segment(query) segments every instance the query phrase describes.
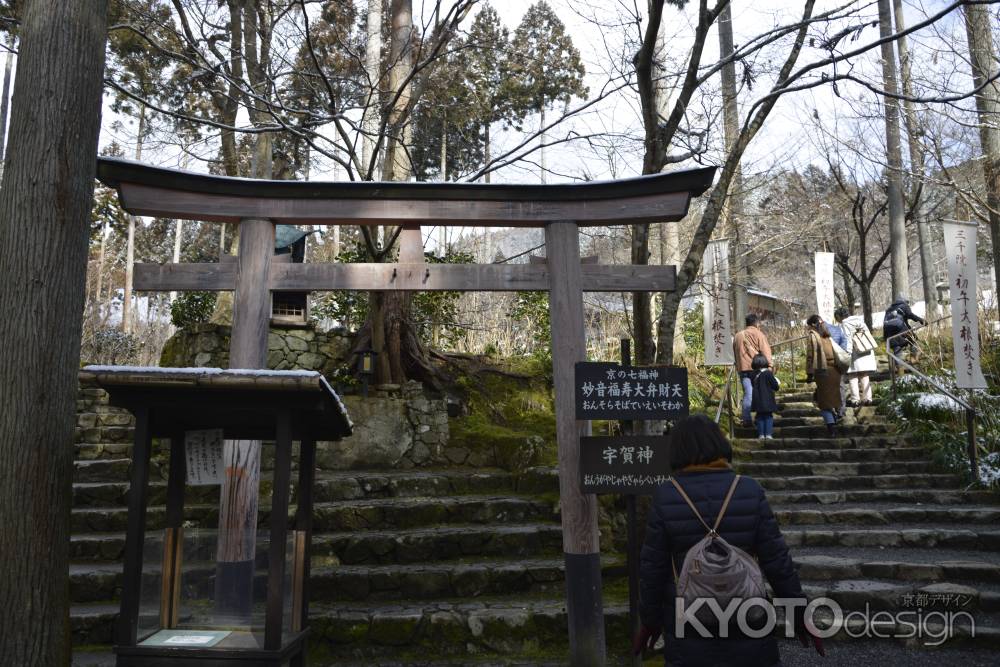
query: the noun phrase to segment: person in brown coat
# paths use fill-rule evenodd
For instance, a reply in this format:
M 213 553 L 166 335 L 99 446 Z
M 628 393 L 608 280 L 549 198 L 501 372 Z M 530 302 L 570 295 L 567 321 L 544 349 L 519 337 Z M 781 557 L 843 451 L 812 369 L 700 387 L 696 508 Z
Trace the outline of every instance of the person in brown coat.
M 753 367 L 753 358 L 759 354 L 765 356 L 769 367 L 772 366 L 772 353 L 767 337 L 759 327 L 759 319 L 757 314 L 751 312 L 745 318 L 746 328 L 736 333 L 733 338 L 735 368 L 740 378 L 743 391 L 742 414 L 742 426 L 747 427 L 752 427 L 751 413 L 753 381 L 756 371 Z
M 824 321 L 818 315 L 814 314 L 807 319 L 806 323 L 809 328 L 809 339 L 807 347 L 807 380 L 816 382 L 815 399 L 825 423 L 829 437 L 836 437 L 836 414 L 841 405 L 841 374 L 837 367 L 830 333 Z

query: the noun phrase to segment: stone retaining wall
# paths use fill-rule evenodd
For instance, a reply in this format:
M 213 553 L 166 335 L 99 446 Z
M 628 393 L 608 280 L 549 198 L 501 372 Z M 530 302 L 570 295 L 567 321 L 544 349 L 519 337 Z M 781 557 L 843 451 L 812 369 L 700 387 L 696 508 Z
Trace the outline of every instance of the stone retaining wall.
M 398 468 L 445 465 L 453 462 L 444 454 L 449 435 L 446 400 L 430 398 L 418 381 L 401 386 L 389 385 L 375 388 L 366 399 L 356 395 L 341 396 L 355 425 L 354 435 L 339 442 L 326 442 L 318 444 L 317 463 L 323 469 Z M 336 372 L 350 363 L 351 339 L 344 330 L 321 332 L 311 329 L 272 329 L 269 335 L 268 368 L 276 370 L 317 370 L 334 383 Z M 216 324 L 200 324 L 177 332 L 165 345 L 159 365 L 167 367 L 228 367 L 230 327 Z

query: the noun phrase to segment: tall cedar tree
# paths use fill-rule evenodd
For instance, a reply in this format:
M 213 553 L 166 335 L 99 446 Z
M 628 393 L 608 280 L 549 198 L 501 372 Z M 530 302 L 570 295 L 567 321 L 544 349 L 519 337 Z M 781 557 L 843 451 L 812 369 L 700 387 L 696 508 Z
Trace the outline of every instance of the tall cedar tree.
M 545 156 L 545 144 L 546 110 L 558 103 L 568 104 L 572 97 L 585 97 L 588 91 L 583 82 L 585 71 L 580 55 L 566 31 L 565 26 L 545 0 L 540 0 L 527 10 L 512 39 L 511 52 L 513 56 L 511 60 L 512 101 L 522 120 L 530 113 L 537 113 L 540 117 L 541 145 L 540 164 L 543 183 L 546 175 Z
M 7 611 L 0 626 L 0 654 L 7 665 L 50 667 L 70 663 L 69 591 L 64 575 L 68 570 L 73 450 L 69 447 L 73 434 L 89 232 L 88 221 L 92 203 L 105 54 L 107 0 L 83 0 L 68 3 L 35 1 L 24 3 L 20 28 L 21 45 L 11 109 L 10 134 L 0 198 L 0 310 L 7 315 L 0 320 L 0 376 L 4 381 L 4 408 L 0 413 L 0 563 L 0 597 Z

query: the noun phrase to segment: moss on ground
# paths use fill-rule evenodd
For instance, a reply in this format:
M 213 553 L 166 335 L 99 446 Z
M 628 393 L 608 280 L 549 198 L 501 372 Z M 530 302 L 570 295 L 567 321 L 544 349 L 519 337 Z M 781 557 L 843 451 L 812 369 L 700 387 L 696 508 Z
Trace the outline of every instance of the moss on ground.
M 496 464 L 508 469 L 517 470 L 534 465 L 554 465 L 556 461 L 555 420 L 550 368 L 542 361 L 532 358 L 503 360 L 494 366 L 467 365 L 455 382 L 454 389 L 462 397 L 465 414 L 450 421 L 449 445 L 487 454 Z

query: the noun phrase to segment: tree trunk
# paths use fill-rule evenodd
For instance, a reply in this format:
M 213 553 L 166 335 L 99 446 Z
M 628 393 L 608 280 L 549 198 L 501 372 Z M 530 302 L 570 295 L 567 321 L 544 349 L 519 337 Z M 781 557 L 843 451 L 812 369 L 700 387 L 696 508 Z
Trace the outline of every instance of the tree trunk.
M 976 104 L 979 117 L 979 130 L 983 156 L 983 172 L 987 195 L 987 216 L 989 220 L 995 281 L 1000 284 L 1000 119 L 1000 84 L 995 80 L 998 68 L 996 52 L 993 43 L 989 7 L 981 5 L 968 5 L 964 7 L 966 28 L 974 83 L 978 89 L 991 79 L 992 83 L 986 85 L 976 97 Z
M 173 249 L 172 262 L 176 264 L 180 262 L 182 236 L 183 232 L 183 221 L 180 219 L 176 219 L 175 224 L 174 245 Z M 170 302 L 173 303 L 177 295 L 177 291 L 172 291 L 170 294 Z
M 127 334 L 131 334 L 133 330 L 133 288 L 134 254 L 136 226 L 138 222 L 138 217 L 130 215 L 128 229 L 125 271 L 125 280 L 122 310 L 122 330 Z M 147 110 L 145 104 L 140 104 L 140 111 L 137 132 L 137 140 L 135 152 L 135 161 L 141 161 L 144 136 L 146 129 L 146 116 Z
M 666 311 L 665 307 L 661 307 L 661 313 L 658 320 L 657 341 L 657 346 L 665 346 L 668 339 L 664 338 L 666 334 L 661 328 L 665 319 L 671 319 L 675 321 L 673 337 L 673 354 L 675 359 L 686 354 L 686 344 L 684 338 L 684 308 L 678 308 L 673 317 Z M 661 223 L 661 264 L 676 266 L 680 263 L 680 245 L 678 223 Z M 661 295 L 661 306 L 666 303 L 666 295 Z
M 11 109 L 10 139 L 4 165 L 4 186 L 0 191 L 0 313 L 0 339 L 9 343 L 0 347 L 0 377 L 4 377 L 3 408 L 0 412 L 0 527 L 0 598 L 8 608 L 0 627 L 0 651 L 4 664 L 31 667 L 69 665 L 70 655 L 69 589 L 64 575 L 68 572 L 75 408 L 95 163 L 100 125 L 106 30 L 107 0 L 64 3 L 27 1 L 20 19 L 21 45 Z
M 862 308 L 866 324 L 870 330 L 873 326 L 873 305 L 871 291 L 871 285 L 870 281 L 866 280 L 860 283 L 859 288 L 861 294 Z
M 369 88 L 366 98 L 362 121 L 362 153 L 361 162 L 364 173 L 360 175 L 362 180 L 371 180 L 371 175 L 381 171 L 373 159 L 381 116 L 380 108 L 382 33 L 383 17 L 382 6 L 383 0 L 368 0 L 366 31 L 367 36 L 364 66 Z
M 484 128 L 484 147 L 485 165 L 489 167 L 491 160 L 491 136 L 490 127 L 491 123 L 487 121 Z M 491 182 L 491 171 L 487 171 L 485 174 L 485 181 L 487 184 Z
M 547 180 L 546 167 L 546 149 L 545 145 L 546 139 L 545 125 L 546 121 L 546 112 L 544 101 L 540 109 L 539 149 L 540 179 L 541 184 L 545 184 Z
M 909 297 L 908 259 L 902 181 L 902 166 L 899 109 L 896 62 L 893 41 L 886 41 L 881 46 L 884 93 L 884 101 L 887 163 L 886 172 L 891 255 L 892 298 Z M 892 21 L 889 0 L 878 0 L 880 35 L 884 40 L 893 36 Z
M 742 178 L 741 169 L 737 166 L 723 212 L 723 218 L 720 222 L 723 234 L 731 239 L 730 265 L 732 270 L 731 301 L 733 305 L 733 320 L 739 327 L 746 316 L 748 308 L 747 288 L 748 282 L 748 267 L 741 255 L 739 220 L 743 212 Z M 724 140 L 727 152 L 731 151 L 739 135 L 739 121 L 735 65 L 731 60 L 721 67 L 721 86 L 723 106 L 723 120 Z M 724 59 L 733 57 L 734 47 L 731 4 L 726 4 L 718 18 L 718 27 L 720 50 L 720 57 Z
M 10 86 L 12 72 L 13 54 L 16 42 L 14 38 L 10 37 L 8 43 L 8 51 L 5 59 L 4 74 L 2 90 L 2 98 L 0 98 L 0 180 L 2 180 L 3 167 L 2 160 L 6 146 L 6 134 L 9 110 Z
M 633 336 L 635 343 L 635 364 L 640 365 L 648 365 L 653 363 L 655 356 L 655 347 L 653 339 L 650 293 L 646 292 L 632 292 L 632 302 Z M 649 261 L 649 223 L 632 225 L 631 246 L 631 260 L 633 265 L 647 265 Z
M 376 354 L 375 383 L 401 384 L 410 379 L 419 379 L 438 387 L 427 351 L 412 326 L 412 293 L 406 292 L 372 293 L 369 297 L 368 339 Z M 390 67 L 388 74 L 388 87 L 396 102 L 390 110 L 387 126 L 388 134 L 383 162 L 383 180 L 405 181 L 409 179 L 412 169 L 407 148 L 410 142 L 410 125 L 406 117 L 411 98 L 410 85 L 406 81 L 412 69 L 413 47 L 412 0 L 392 0 L 390 7 L 391 21 Z M 403 229 L 398 240 L 400 262 L 423 262 L 423 252 L 420 229 Z M 391 231 L 387 228 L 385 232 L 385 244 L 391 239 Z M 388 247 L 381 257 L 392 257 Z
M 923 189 L 925 184 L 925 158 L 920 136 L 922 132 L 913 103 L 910 99 L 903 99 L 903 106 L 905 126 L 907 134 L 911 165 L 910 188 L 910 198 L 913 203 L 914 216 L 917 224 L 923 296 L 928 314 L 935 312 L 937 305 L 933 249 L 930 230 L 923 204 L 926 194 Z M 904 34 L 897 39 L 899 55 L 902 89 L 904 96 L 908 98 L 914 97 L 911 69 L 907 38 Z M 896 33 L 902 33 L 906 28 L 902 0 L 893 0 L 893 7 Z

